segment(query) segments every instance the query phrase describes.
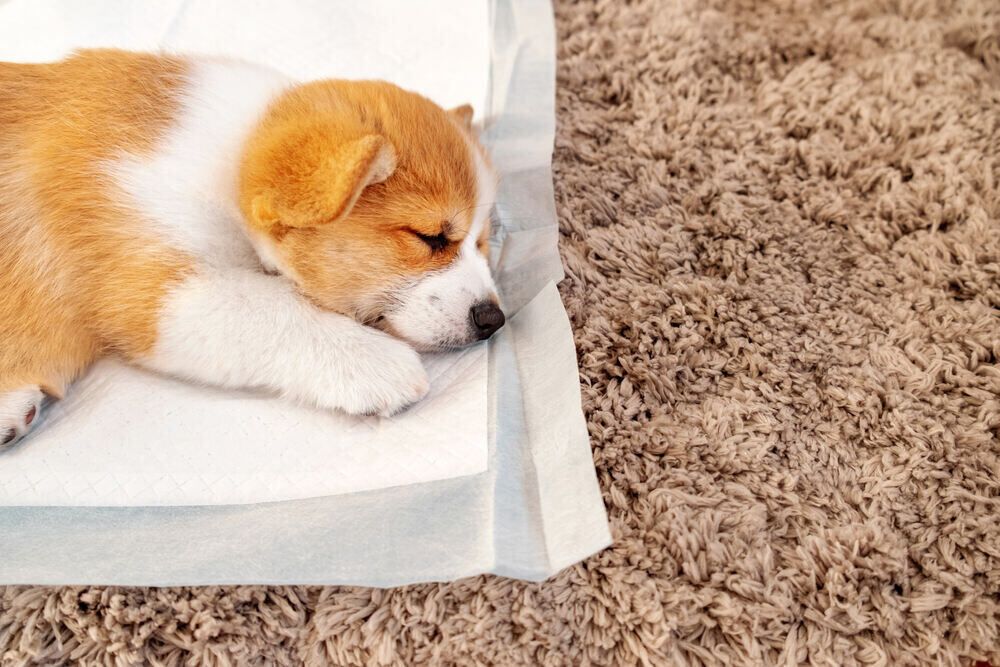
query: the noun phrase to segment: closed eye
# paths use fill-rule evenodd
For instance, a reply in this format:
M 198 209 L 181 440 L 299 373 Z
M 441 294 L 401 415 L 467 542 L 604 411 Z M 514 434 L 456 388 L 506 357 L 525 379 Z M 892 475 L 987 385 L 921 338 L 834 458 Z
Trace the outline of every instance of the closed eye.
M 436 235 L 427 235 L 414 231 L 412 233 L 425 243 L 434 253 L 439 252 L 447 248 L 450 243 L 450 241 L 443 232 Z

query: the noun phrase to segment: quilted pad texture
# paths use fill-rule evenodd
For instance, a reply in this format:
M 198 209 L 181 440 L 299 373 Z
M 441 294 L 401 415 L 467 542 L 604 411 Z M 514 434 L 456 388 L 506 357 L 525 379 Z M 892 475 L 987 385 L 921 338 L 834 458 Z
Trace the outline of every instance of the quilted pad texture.
M 66 399 L 51 406 L 44 425 L 24 446 L 4 455 L 0 467 L 0 503 L 8 505 L 204 505 L 266 502 L 354 492 L 474 474 L 486 468 L 486 348 L 481 345 L 461 352 L 427 358 L 433 388 L 427 398 L 403 414 L 390 419 L 351 416 L 294 405 L 270 397 L 193 386 L 111 362 L 103 362 L 74 386 Z

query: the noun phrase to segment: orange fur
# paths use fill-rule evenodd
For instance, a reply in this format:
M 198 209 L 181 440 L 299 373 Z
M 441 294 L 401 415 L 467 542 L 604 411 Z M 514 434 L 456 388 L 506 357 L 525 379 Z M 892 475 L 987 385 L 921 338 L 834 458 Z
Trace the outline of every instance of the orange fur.
M 181 60 L 107 50 L 84 52 L 59 63 L 39 65 L 0 64 L 0 391 L 34 383 L 59 396 L 68 381 L 99 355 L 115 351 L 129 356 L 144 353 L 155 342 L 157 309 L 168 284 L 185 270 L 188 261 L 180 252 L 152 243 L 144 236 L 133 213 L 118 206 L 99 172 L 101 162 L 125 150 L 140 155 L 150 152 L 175 112 L 174 93 L 183 81 L 184 65 Z

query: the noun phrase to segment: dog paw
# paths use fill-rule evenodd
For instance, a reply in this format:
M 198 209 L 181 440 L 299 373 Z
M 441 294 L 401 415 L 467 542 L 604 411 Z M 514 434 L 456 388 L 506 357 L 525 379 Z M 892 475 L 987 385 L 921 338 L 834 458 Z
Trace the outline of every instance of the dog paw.
M 430 388 L 428 375 L 417 352 L 407 344 L 384 333 L 372 330 L 359 349 L 350 373 L 345 377 L 344 386 L 337 388 L 340 396 L 339 407 L 351 414 L 391 416 L 423 398 Z
M 0 451 L 10 448 L 26 435 L 37 421 L 41 410 L 43 394 L 38 386 L 29 386 L 14 390 L 0 393 Z

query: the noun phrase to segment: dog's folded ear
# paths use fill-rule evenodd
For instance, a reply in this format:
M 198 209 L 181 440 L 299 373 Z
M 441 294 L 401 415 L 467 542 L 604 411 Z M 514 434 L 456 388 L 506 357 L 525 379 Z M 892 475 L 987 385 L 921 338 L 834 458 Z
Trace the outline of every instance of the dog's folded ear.
M 396 161 L 394 148 L 385 138 L 377 134 L 351 135 L 334 126 L 296 123 L 272 129 L 250 145 L 242 161 L 240 177 L 240 198 L 243 211 L 251 224 L 264 229 L 277 225 L 300 228 L 314 227 L 335 222 L 348 214 L 365 188 L 388 178 L 395 171 Z

